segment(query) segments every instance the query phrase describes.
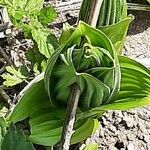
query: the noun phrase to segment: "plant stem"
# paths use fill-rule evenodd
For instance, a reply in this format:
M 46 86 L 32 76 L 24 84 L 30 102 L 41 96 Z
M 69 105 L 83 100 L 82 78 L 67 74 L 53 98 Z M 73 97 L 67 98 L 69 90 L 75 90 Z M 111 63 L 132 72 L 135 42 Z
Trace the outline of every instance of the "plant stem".
M 99 15 L 100 10 L 103 0 L 91 0 L 90 3 L 89 7 L 88 11 L 89 9 L 88 14 L 87 23 L 93 27 L 96 27 L 97 22 Z
M 11 60 L 2 48 L 1 46 L 0 49 L 0 55 L 4 58 L 8 65 L 13 66 L 14 66 Z
M 100 10 L 103 0 L 83 0 L 80 11 L 79 16 L 79 20 L 81 20 L 85 22 L 93 27 L 96 27 L 97 22 L 99 15 Z
M 3 87 L 0 87 L 0 101 L 5 103 L 3 104 L 8 108 L 10 108 L 11 103 L 11 99 L 10 98 L 7 94 L 3 89 Z
M 67 108 L 66 119 L 65 121 L 63 130 L 60 144 L 59 149 L 60 150 L 69 150 L 70 143 L 71 137 L 73 133 L 73 128 L 75 120 L 76 112 L 78 104 L 80 94 L 80 90 L 78 84 L 77 85 L 76 83 L 72 85 L 71 90 L 70 96 L 69 96 Z

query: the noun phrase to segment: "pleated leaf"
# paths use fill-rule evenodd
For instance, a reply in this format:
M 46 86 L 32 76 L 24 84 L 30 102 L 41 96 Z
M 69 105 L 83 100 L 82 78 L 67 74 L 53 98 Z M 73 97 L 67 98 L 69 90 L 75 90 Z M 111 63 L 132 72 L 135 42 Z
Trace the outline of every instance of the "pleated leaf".
M 15 123 L 24 120 L 25 118 L 29 118 L 30 130 L 30 134 L 28 138 L 29 141 L 34 143 L 46 146 L 51 146 L 55 144 L 60 141 L 63 126 L 65 117 L 66 111 L 64 107 L 58 107 L 52 106 L 48 98 L 48 96 L 44 87 L 43 73 L 37 77 L 21 92 L 19 101 L 8 118 L 7 117 L 7 121 Z M 77 115 L 77 121 L 75 124 L 75 132 L 72 138 L 72 144 L 74 144 L 84 140 L 90 136 L 95 130 L 98 126 L 98 121 L 95 119 L 88 119 L 88 120 L 84 118 L 78 118 L 82 115 Z M 86 130 L 87 126 L 90 126 L 89 130 L 84 133 L 80 132 Z
M 121 52 L 123 47 L 125 38 L 127 33 L 128 28 L 133 19 L 133 16 L 129 15 L 131 16 L 129 16 L 126 18 L 114 24 L 106 26 L 98 26 L 97 28 L 106 34 L 109 38 L 113 44 L 114 44 L 117 51 L 119 53 Z M 117 31 L 117 35 L 116 33 Z
M 148 105 L 150 105 L 150 70 L 141 64 L 129 58 L 123 56 L 119 56 L 119 58 L 121 69 L 121 73 L 122 77 L 121 80 L 121 84 L 120 91 L 116 99 L 112 100 L 114 101 L 106 105 L 104 105 L 98 108 L 93 108 L 95 109 L 91 110 L 94 114 L 95 113 L 99 111 L 114 110 L 125 110 L 134 108 L 138 107 L 142 107 Z
M 78 26 L 66 44 L 61 47 L 57 50 L 49 60 L 46 71 L 44 81 L 45 79 L 45 86 L 49 96 L 51 102 L 55 105 L 60 103 L 66 105 L 68 97 L 70 92 L 70 88 L 71 84 L 75 83 L 75 82 L 79 84 L 81 90 L 81 94 L 79 102 L 79 107 L 82 109 L 99 106 L 105 103 L 109 103 L 117 94 L 119 89 L 120 83 L 120 69 L 118 59 L 114 48 L 112 44 L 105 34 L 98 30 L 93 28 L 86 24 L 81 21 Z M 85 37 L 85 42 L 81 47 L 80 44 L 82 37 Z

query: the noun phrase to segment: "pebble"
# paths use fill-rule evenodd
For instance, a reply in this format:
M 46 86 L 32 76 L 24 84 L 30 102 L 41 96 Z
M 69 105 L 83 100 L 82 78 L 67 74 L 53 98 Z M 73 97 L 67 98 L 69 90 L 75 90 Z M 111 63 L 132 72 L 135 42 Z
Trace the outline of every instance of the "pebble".
M 134 148 L 134 144 L 133 143 L 129 143 L 128 147 L 127 145 L 127 150 L 136 150 Z

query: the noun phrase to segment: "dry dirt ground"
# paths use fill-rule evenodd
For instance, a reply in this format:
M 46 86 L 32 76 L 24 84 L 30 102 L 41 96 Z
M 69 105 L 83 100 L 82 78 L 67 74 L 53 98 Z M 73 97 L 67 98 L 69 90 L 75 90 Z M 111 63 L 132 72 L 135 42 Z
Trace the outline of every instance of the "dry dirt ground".
M 125 55 L 127 55 L 132 58 L 140 60 L 140 58 L 142 62 L 143 58 L 148 61 L 148 58 L 150 58 L 150 12 L 140 12 L 130 11 L 129 13 L 133 14 L 135 17 L 135 19 L 131 25 L 130 29 L 129 30 L 128 35 L 126 39 L 124 54 Z M 147 64 L 148 66 L 148 62 L 144 62 Z

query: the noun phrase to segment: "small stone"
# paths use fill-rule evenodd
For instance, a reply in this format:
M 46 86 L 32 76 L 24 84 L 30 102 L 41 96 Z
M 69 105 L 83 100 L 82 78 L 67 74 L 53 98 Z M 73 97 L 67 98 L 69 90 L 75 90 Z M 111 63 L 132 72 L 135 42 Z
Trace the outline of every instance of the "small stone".
M 130 116 L 126 116 L 122 119 L 125 121 L 128 128 L 133 128 L 134 126 L 134 118 Z
M 136 138 L 136 134 L 132 132 L 131 132 L 127 134 L 128 140 L 132 141 L 133 140 Z
M 118 150 L 114 145 L 110 145 L 109 148 L 109 150 Z
M 112 125 L 111 125 L 109 129 L 110 131 L 115 132 L 116 132 L 116 127 Z
M 134 147 L 133 143 L 129 143 L 128 147 L 127 145 L 127 150 L 135 150 Z

